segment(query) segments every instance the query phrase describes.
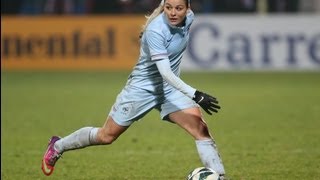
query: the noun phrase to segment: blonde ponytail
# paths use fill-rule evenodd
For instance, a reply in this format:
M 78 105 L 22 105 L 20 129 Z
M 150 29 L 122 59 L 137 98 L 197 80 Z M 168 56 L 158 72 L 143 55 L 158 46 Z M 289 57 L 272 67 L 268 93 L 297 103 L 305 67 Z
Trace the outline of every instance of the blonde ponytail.
M 155 9 L 154 10 L 151 15 L 147 16 L 145 16 L 147 20 L 145 24 L 142 26 L 142 30 L 140 34 L 140 38 L 141 38 L 148 25 L 150 24 L 153 19 L 154 19 L 165 10 L 164 9 L 165 0 L 161 0 L 161 2 L 157 8 Z M 190 7 L 190 0 L 185 0 L 187 7 Z
M 162 0 L 162 1 L 156 9 L 155 8 L 151 15 L 149 15 L 145 16 L 147 20 L 146 19 L 146 23 L 142 26 L 142 30 L 140 36 L 141 37 L 144 32 L 149 24 L 150 24 L 153 19 L 155 19 L 158 15 L 162 13 L 164 9 L 164 1 Z

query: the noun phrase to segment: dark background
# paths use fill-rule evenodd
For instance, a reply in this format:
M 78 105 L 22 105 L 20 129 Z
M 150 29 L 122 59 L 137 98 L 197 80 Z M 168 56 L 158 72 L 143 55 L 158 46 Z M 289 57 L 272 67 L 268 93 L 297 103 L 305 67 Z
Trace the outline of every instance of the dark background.
M 125 13 L 134 14 L 150 14 L 159 4 L 161 0 L 86 0 L 1 0 L 1 15 L 28 15 L 51 14 L 57 15 L 58 14 L 70 14 L 74 15 L 93 14 L 121 14 Z M 290 13 L 311 12 L 315 12 L 319 11 L 319 3 L 315 2 L 318 0 L 195 0 L 191 1 L 192 9 L 197 13 Z

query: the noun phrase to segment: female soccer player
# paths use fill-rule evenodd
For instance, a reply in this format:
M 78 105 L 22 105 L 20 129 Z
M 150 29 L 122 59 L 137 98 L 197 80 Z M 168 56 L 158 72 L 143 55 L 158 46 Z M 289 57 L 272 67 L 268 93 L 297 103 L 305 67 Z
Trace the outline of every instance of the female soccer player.
M 194 18 L 194 15 L 190 8 L 190 0 L 163 0 L 160 4 L 148 18 L 141 34 L 141 43 L 140 56 L 137 63 L 129 77 L 125 86 L 117 97 L 116 101 L 112 107 L 104 125 L 100 128 L 92 127 L 85 127 L 78 130 L 65 137 L 61 138 L 57 136 L 53 136 L 50 140 L 42 162 L 42 169 L 45 175 L 49 175 L 53 172 L 55 164 L 64 152 L 71 150 L 78 149 L 94 145 L 107 145 L 113 142 L 134 123 L 154 108 L 159 111 L 162 119 L 172 122 L 184 129 L 195 139 L 196 146 L 201 160 L 205 167 L 209 167 L 217 172 L 221 175 L 221 179 L 224 177 L 225 171 L 214 141 L 202 116 L 199 106 L 203 108 L 210 115 L 220 109 L 217 99 L 188 85 L 179 78 L 181 60 L 189 39 L 189 30 Z

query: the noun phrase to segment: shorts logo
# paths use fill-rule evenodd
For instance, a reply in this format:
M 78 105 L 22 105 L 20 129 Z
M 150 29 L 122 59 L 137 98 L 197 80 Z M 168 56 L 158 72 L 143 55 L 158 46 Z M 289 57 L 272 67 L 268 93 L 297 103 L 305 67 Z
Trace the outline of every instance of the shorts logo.
M 131 113 L 133 106 L 131 103 L 129 104 L 127 104 L 122 107 L 121 108 L 121 114 L 125 115 L 126 116 L 127 116 Z
M 122 111 L 125 113 L 127 113 L 129 111 L 129 107 L 123 107 Z

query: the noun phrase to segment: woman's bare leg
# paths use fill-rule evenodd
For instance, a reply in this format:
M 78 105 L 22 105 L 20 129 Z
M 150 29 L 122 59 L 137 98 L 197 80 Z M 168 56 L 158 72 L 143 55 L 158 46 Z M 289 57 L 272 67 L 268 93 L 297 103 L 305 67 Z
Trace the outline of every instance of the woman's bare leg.
M 201 160 L 205 167 L 208 167 L 214 170 L 221 175 L 225 174 L 224 166 L 220 157 L 218 150 L 214 141 L 205 122 L 202 118 L 201 111 L 197 108 L 191 108 L 172 113 L 169 115 L 169 119 L 187 131 L 190 135 L 194 137 L 199 155 Z

